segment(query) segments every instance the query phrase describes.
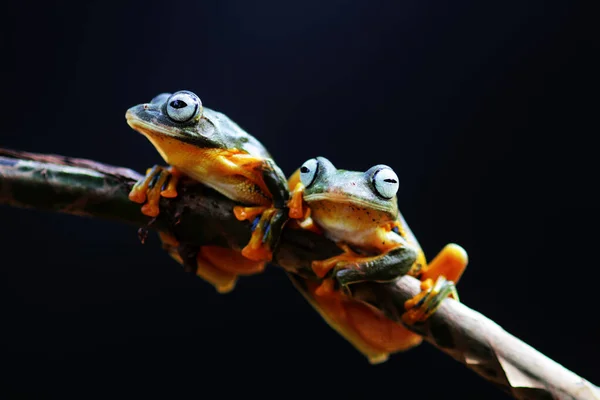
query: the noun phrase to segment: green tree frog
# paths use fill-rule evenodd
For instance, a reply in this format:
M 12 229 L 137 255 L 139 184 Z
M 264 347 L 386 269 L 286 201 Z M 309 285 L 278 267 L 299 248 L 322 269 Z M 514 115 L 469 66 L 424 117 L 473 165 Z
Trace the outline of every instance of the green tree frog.
M 161 197 L 172 198 L 177 196 L 176 188 L 180 177 L 184 176 L 203 183 L 242 205 L 235 207 L 233 211 L 238 219 L 253 221 L 253 232 L 249 242 L 240 253 L 234 250 L 211 246 L 190 249 L 178 243 L 172 236 L 161 235 L 165 247 L 173 257 L 213 285 L 222 293 L 232 290 L 239 275 L 255 274 L 263 270 L 266 262 L 271 260 L 273 248 L 277 241 L 281 230 L 288 219 L 286 205 L 289 198 L 289 192 L 285 176 L 262 144 L 224 114 L 204 107 L 199 97 L 191 91 L 183 90 L 177 92 L 160 94 L 147 103 L 137 105 L 129 109 L 126 114 L 127 123 L 151 142 L 169 167 L 155 166 L 147 171 L 146 176 L 134 186 L 129 196 L 132 201 L 143 204 L 141 211 L 148 216 L 157 216 L 159 212 L 159 201 Z
M 449 294 L 458 300 L 454 284 L 458 281 L 467 266 L 467 253 L 457 244 L 449 244 L 428 264 L 420 246 L 398 209 L 397 200 L 399 181 L 395 172 L 387 165 L 377 165 L 364 172 L 337 169 L 327 158 L 318 157 L 306 161 L 288 180 L 292 194 L 289 203 L 289 216 L 302 228 L 319 232 L 336 242 L 344 252 L 326 260 L 313 261 L 312 267 L 316 280 L 291 274 L 292 281 L 324 319 L 373 363 L 385 361 L 391 353 L 406 350 L 419 344 L 422 340 L 420 336 L 384 316 L 381 312 L 351 297 L 351 284 L 368 281 L 391 281 L 406 274 L 420 278 L 422 292 L 405 304 L 406 311 L 402 316 L 404 323 L 411 324 L 426 320 Z

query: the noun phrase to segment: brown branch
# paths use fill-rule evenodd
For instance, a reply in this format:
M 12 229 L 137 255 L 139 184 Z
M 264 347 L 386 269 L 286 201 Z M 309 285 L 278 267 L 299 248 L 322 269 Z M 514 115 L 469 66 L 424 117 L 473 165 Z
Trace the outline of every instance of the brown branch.
M 236 220 L 232 212 L 233 202 L 212 190 L 193 182 L 182 182 L 177 199 L 161 199 L 161 215 L 153 220 L 141 214 L 139 205 L 130 202 L 127 196 L 132 186 L 141 176 L 133 171 L 87 160 L 51 155 L 34 154 L 0 149 L 0 203 L 21 207 L 32 207 L 84 216 L 106 218 L 158 230 L 169 230 L 187 242 L 202 244 L 215 244 L 240 249 L 250 237 L 250 224 Z M 462 304 L 450 299 L 445 301 L 437 312 L 424 324 L 408 328 L 424 336 L 427 341 L 454 358 L 517 399 L 600 399 L 600 389 L 511 335 L 491 320 Z M 336 245 L 323 237 L 306 231 L 285 229 L 272 263 L 292 272 L 310 276 L 311 260 L 325 258 L 340 252 Z M 371 283 L 358 285 L 354 292 L 355 297 L 378 308 L 391 318 L 399 322 L 404 302 L 420 291 L 417 279 L 406 276 L 392 283 Z

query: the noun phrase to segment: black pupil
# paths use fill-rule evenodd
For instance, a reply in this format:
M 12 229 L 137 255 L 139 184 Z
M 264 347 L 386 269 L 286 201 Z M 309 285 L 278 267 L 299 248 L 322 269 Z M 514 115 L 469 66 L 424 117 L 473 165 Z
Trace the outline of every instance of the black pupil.
M 388 179 L 384 179 L 384 182 L 391 183 L 397 183 L 397 181 L 391 178 L 386 178 Z
M 180 109 L 186 107 L 187 105 L 188 104 L 183 101 L 178 99 L 174 100 L 170 103 L 170 106 L 176 109 Z
M 303 173 L 308 173 L 310 171 L 308 167 L 304 166 L 302 166 L 300 170 L 302 174 Z

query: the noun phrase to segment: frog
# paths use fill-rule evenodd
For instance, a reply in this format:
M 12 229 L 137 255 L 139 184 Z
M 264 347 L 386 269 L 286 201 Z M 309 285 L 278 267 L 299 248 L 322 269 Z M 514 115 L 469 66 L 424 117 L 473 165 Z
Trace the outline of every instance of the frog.
M 437 309 L 445 298 L 450 297 L 460 300 L 455 286 L 469 262 L 466 250 L 454 243 L 449 243 L 428 264 L 423 250 L 398 208 L 399 178 L 392 168 L 383 164 L 376 165 L 363 172 L 338 169 L 325 157 L 316 157 L 306 161 L 288 180 L 291 196 L 289 203 L 289 214 L 297 229 L 307 229 L 326 236 L 340 247 L 342 253 L 324 260 L 314 260 L 311 265 L 313 276 L 288 274 L 296 287 L 329 325 L 347 340 L 373 364 L 385 362 L 391 354 L 413 348 L 422 342 L 422 337 L 405 327 L 426 321 Z M 421 280 L 421 292 L 405 303 L 400 323 L 394 321 L 372 306 L 352 298 L 352 285 L 362 282 L 392 282 L 405 274 Z
M 210 187 L 238 204 L 233 208 L 233 213 L 238 220 L 251 222 L 252 232 L 249 242 L 240 250 L 213 246 L 192 246 L 178 241 L 174 236 L 167 233 L 160 233 L 163 246 L 173 258 L 211 284 L 222 294 L 233 290 L 239 275 L 251 275 L 262 272 L 268 262 L 272 260 L 273 249 L 277 244 L 282 229 L 288 219 L 287 205 L 289 194 L 286 177 L 263 144 L 223 113 L 206 107 L 195 93 L 188 90 L 182 90 L 172 93 L 160 93 L 149 102 L 136 105 L 126 111 L 126 121 L 130 127 L 148 139 L 168 166 L 155 165 L 147 170 L 145 176 L 134 184 L 129 194 L 129 200 L 142 205 L 141 212 L 149 217 L 156 217 L 160 214 L 159 204 L 161 198 L 177 198 L 177 187 L 181 179 L 190 179 Z

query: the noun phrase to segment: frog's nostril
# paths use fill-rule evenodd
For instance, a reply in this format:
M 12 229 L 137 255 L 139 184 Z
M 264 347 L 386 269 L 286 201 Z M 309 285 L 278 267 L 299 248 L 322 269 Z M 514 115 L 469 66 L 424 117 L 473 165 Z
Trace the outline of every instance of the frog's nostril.
M 148 104 L 144 104 L 143 107 L 144 110 L 146 110 L 150 107 L 149 106 Z

